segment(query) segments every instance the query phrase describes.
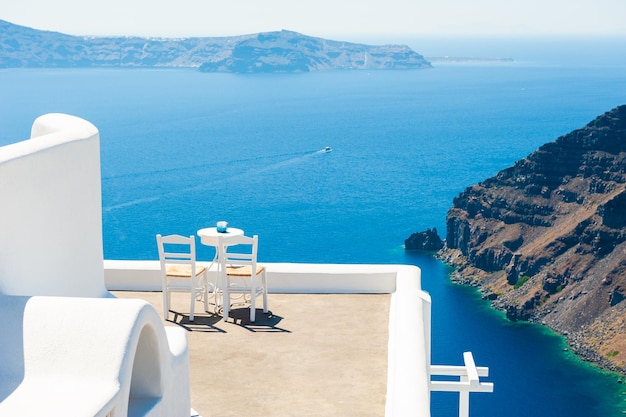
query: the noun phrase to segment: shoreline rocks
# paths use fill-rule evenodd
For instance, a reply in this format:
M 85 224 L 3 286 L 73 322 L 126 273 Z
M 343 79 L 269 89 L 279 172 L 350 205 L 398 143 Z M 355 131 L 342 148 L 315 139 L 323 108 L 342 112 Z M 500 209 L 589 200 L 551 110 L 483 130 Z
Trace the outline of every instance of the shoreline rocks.
M 436 228 L 430 229 L 430 228 L 425 231 L 413 233 L 404 241 L 405 250 L 414 251 L 428 251 L 435 252 L 443 248 L 444 244 L 439 235 Z

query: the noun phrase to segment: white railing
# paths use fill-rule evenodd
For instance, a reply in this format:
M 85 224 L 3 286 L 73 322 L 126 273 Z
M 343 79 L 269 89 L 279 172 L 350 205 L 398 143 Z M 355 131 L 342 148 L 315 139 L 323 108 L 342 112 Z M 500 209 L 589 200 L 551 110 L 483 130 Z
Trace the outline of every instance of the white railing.
M 431 380 L 430 385 L 431 391 L 450 392 L 459 392 L 459 417 L 469 417 L 469 396 L 470 392 L 493 392 L 494 388 L 494 384 L 490 382 L 480 382 L 479 377 L 488 377 L 488 368 L 476 366 L 471 352 L 464 352 L 464 366 L 430 365 L 431 377 L 436 376 L 446 376 L 459 377 L 459 380 L 454 381 L 450 380 Z

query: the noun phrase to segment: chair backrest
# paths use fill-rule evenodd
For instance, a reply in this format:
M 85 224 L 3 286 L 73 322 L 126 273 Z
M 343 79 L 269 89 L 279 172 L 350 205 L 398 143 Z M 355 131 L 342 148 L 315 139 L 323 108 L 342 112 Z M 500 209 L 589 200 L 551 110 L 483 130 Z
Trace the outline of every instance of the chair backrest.
M 158 233 L 156 237 L 161 265 L 161 269 L 165 270 L 165 264 L 188 264 L 195 268 L 196 257 L 195 250 L 195 238 L 192 236 L 187 237 L 175 234 L 173 235 L 162 236 Z
M 258 249 L 258 236 L 249 237 L 241 235 L 237 236 L 232 236 L 221 238 L 220 243 L 222 256 L 220 260 L 223 266 L 235 266 L 256 265 Z

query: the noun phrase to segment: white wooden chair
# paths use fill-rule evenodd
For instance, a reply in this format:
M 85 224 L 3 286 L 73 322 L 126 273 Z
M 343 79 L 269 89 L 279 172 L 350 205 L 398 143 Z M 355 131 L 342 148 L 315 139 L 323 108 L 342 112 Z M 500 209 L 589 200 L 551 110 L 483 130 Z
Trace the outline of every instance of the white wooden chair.
M 194 322 L 195 303 L 199 295 L 203 297 L 205 311 L 208 311 L 208 285 L 207 268 L 196 265 L 195 240 L 194 236 L 187 237 L 179 235 L 162 236 L 158 233 L 156 237 L 158 247 L 162 277 L 164 319 L 168 321 L 170 308 L 170 292 L 190 292 L 190 309 L 189 320 Z
M 245 299 L 249 297 L 250 307 L 250 321 L 254 322 L 256 313 L 256 297 L 263 295 L 263 312 L 268 313 L 267 290 L 267 280 L 265 267 L 257 264 L 258 235 L 252 237 L 242 236 L 232 236 L 221 239 L 219 257 L 221 281 L 220 285 L 223 297 L 223 314 L 224 320 L 228 320 L 231 303 L 231 294 L 241 294 Z

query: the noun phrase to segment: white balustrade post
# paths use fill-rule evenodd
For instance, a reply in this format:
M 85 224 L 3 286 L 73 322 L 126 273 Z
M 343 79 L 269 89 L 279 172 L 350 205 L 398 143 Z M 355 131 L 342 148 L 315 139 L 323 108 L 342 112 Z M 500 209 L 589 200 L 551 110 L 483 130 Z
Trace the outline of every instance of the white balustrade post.
M 460 389 L 459 394 L 459 417 L 469 417 L 469 390 Z M 468 384 L 468 377 L 465 375 L 461 375 L 460 380 L 461 384 Z
M 488 368 L 484 367 L 476 367 L 473 357 L 471 352 L 464 352 L 464 366 L 451 366 L 431 365 L 431 375 L 442 376 L 459 376 L 459 381 L 430 381 L 431 391 L 436 391 L 459 392 L 459 417 L 469 417 L 469 397 L 471 392 L 493 392 L 493 383 L 485 382 L 480 382 L 479 376 L 488 376 Z

